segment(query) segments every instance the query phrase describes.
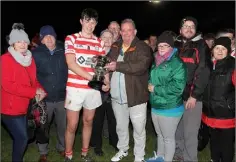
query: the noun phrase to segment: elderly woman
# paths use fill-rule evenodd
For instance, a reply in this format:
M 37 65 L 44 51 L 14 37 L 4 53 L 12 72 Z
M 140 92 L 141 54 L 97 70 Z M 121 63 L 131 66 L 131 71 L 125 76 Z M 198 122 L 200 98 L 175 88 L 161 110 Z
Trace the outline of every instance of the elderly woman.
M 40 86 L 37 81 L 36 76 L 36 66 L 30 51 L 28 50 L 28 46 L 30 42 L 28 36 L 24 30 L 23 24 L 14 24 L 11 32 L 9 36 L 9 42 L 10 46 L 7 53 L 1 56 L 2 62 L 2 73 L 1 96 L 2 103 L 1 106 L 1 118 L 3 123 L 13 138 L 12 161 L 15 162 L 23 162 L 23 158 L 24 152 L 26 148 L 28 140 L 27 133 L 27 121 L 26 116 L 29 103 L 30 99 L 37 97 L 38 100 L 42 100 L 46 95 L 44 91 Z
M 231 40 L 226 37 L 221 37 L 216 39 L 212 51 L 213 56 L 212 61 L 208 65 L 210 72 L 210 77 L 208 85 L 204 93 L 203 102 L 203 106 L 202 121 L 209 127 L 210 131 L 210 143 L 211 161 L 216 162 L 222 161 L 223 162 L 232 162 L 234 155 L 234 148 L 235 126 L 235 59 L 230 56 L 231 48 Z
M 93 147 L 94 147 L 94 151 L 97 156 L 103 156 L 102 145 L 102 133 L 104 121 L 104 118 L 107 117 L 108 130 L 109 134 L 109 144 L 115 148 L 116 150 L 117 148 L 116 147 L 118 139 L 116 131 L 116 121 L 113 110 L 111 106 L 111 103 L 110 96 L 109 92 L 101 92 L 102 94 L 103 104 L 98 108 L 96 110 L 93 122 L 93 127 L 92 134 L 90 142 L 90 146 Z M 111 31 L 107 29 L 103 31 L 102 30 L 100 37 L 104 43 L 104 47 L 107 55 L 109 53 L 111 46 L 113 42 L 113 35 Z
M 186 77 L 187 73 L 186 68 L 184 64 L 178 56 L 177 49 L 173 47 L 174 45 L 174 39 L 172 35 L 168 32 L 164 32 L 158 37 L 157 44 L 158 50 L 155 54 L 155 62 L 151 68 L 149 85 L 148 88 L 150 92 L 150 101 L 152 109 L 152 119 L 156 132 L 158 136 L 157 145 L 157 152 L 154 151 L 155 156 L 145 161 L 150 162 L 172 161 L 175 151 L 175 133 L 179 122 L 183 114 L 184 110 L 182 95 L 184 88 L 186 84 Z

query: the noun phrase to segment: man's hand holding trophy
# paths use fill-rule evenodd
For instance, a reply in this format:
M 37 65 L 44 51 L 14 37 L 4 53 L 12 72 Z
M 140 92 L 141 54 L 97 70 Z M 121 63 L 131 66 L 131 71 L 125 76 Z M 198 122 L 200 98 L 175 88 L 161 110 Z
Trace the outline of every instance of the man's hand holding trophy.
M 92 88 L 97 90 L 106 92 L 109 91 L 110 87 L 109 76 L 108 70 L 105 67 L 110 61 L 108 57 L 106 56 L 96 56 L 92 58 L 92 62 L 95 64 L 93 66 L 95 73 L 92 80 L 90 81 L 89 81 L 88 85 Z

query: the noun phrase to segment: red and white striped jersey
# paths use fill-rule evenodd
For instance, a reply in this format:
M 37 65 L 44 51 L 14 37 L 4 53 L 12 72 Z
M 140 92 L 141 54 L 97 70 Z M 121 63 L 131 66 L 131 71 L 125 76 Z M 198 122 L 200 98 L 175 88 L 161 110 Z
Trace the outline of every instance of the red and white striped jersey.
M 81 32 L 78 33 L 70 35 L 68 35 L 65 40 L 65 54 L 75 54 L 76 58 L 76 63 L 86 71 L 92 75 L 94 75 L 94 70 L 92 67 L 92 57 L 101 55 L 105 55 L 104 42 L 100 39 L 95 36 L 89 39 L 82 36 Z M 89 89 L 88 82 L 90 82 L 86 79 L 76 74 L 70 70 L 69 69 L 68 74 L 67 87 L 82 88 L 84 88 Z

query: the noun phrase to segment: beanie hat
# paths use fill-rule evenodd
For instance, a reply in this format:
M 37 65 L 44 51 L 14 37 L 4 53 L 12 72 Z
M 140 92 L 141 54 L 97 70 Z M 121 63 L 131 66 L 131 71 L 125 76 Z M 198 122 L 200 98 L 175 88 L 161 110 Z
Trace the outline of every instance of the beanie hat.
M 220 45 L 224 46 L 228 51 L 226 52 L 229 53 L 231 52 L 231 40 L 227 37 L 219 37 L 219 38 L 215 40 L 212 50 L 215 46 Z
M 194 17 L 188 16 L 184 18 L 183 18 L 180 23 L 180 29 L 186 21 L 192 21 L 194 23 L 196 30 L 198 25 L 198 22 L 197 21 Z
M 169 44 L 173 49 L 174 46 L 174 39 L 173 35 L 172 35 L 168 32 L 164 31 L 157 39 L 157 45 L 160 43 L 165 43 Z
M 49 25 L 48 25 L 41 27 L 40 32 L 40 40 L 42 40 L 46 35 L 50 35 L 55 37 L 56 39 L 56 35 L 57 36 L 55 31 L 53 27 Z
M 14 23 L 12 27 L 12 30 L 10 34 L 9 35 L 9 42 L 8 40 L 9 45 L 13 45 L 15 43 L 19 41 L 24 41 L 28 43 L 26 44 L 30 44 L 30 41 L 27 34 L 24 30 L 24 25 L 21 23 Z

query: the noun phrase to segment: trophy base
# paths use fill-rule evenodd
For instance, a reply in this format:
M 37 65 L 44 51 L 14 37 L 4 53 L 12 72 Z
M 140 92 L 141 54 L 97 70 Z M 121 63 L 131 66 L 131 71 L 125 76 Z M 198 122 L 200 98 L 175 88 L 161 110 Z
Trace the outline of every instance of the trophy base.
M 90 81 L 88 84 L 88 86 L 96 90 L 102 91 L 103 82 L 99 81 Z

